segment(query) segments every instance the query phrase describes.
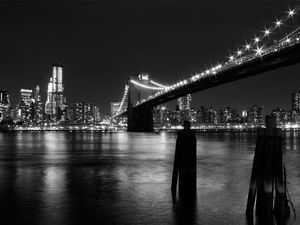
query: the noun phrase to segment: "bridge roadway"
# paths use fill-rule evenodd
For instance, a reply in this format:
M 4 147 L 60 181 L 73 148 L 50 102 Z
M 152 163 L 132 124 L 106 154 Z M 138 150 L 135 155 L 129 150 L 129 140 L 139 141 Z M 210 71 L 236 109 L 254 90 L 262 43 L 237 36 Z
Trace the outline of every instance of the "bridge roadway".
M 141 118 L 137 115 L 130 115 L 133 114 L 138 114 L 149 115 L 152 113 L 153 107 L 159 105 L 186 95 L 190 94 L 214 87 L 248 77 L 260 74 L 280 68 L 296 64 L 300 62 L 300 41 L 298 43 L 285 47 L 253 59 L 242 63 L 242 64 L 230 67 L 221 71 L 214 75 L 207 76 L 193 82 L 190 82 L 185 85 L 176 88 L 163 93 L 156 97 L 148 100 L 136 106 L 129 105 L 127 110 L 119 115 L 117 116 L 128 116 L 128 131 L 151 131 L 153 128 L 150 122 L 144 120 L 150 120 L 149 116 Z M 133 128 L 137 126 L 132 124 L 141 124 L 145 122 L 149 124 L 141 127 L 143 128 Z

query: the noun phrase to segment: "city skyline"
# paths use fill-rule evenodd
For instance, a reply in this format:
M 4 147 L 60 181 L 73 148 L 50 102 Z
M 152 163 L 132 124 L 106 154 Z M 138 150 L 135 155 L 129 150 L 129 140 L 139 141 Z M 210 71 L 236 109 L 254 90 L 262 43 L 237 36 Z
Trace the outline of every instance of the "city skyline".
M 4 0 L 0 1 L 0 65 L 2 78 L 0 88 L 0 177 L 1 225 L 56 225 L 107 225 L 118 224 L 143 225 L 156 224 L 185 225 L 208 224 L 282 225 L 299 224 L 300 198 L 300 0 Z
M 40 85 L 36 85 L 34 90 L 32 89 L 26 89 L 22 88 L 20 91 L 21 97 L 22 98 L 14 99 L 9 98 L 9 92 L 5 89 L 1 89 L 1 99 L 3 98 L 2 93 L 6 92 L 9 102 L 8 106 L 12 109 L 20 105 L 20 100 L 24 99 L 22 96 L 24 92 L 28 99 L 33 99 L 37 102 L 45 106 L 40 106 L 40 108 L 44 108 L 45 115 L 52 117 L 57 117 L 57 109 L 60 108 L 60 110 L 65 108 L 69 108 L 69 105 L 66 100 L 66 97 L 64 97 L 63 70 L 63 64 L 59 61 L 58 63 L 52 64 L 52 75 L 51 75 L 47 90 L 45 93 L 46 99 L 42 100 L 41 94 Z M 207 105 L 198 105 L 192 104 L 191 98 L 192 94 L 188 94 L 188 95 L 180 97 L 176 100 L 171 101 L 173 105 L 168 104 L 169 102 L 163 104 L 163 107 L 167 109 L 179 111 L 190 109 L 195 109 L 203 107 L 214 109 L 234 108 L 238 115 L 242 115 L 247 108 L 249 108 L 249 105 L 245 108 L 238 110 L 236 105 L 217 106 Z M 283 108 L 278 105 L 271 109 L 271 113 L 277 110 L 290 111 L 300 111 L 300 89 L 290 94 L 291 97 L 290 108 Z M 118 114 L 120 107 L 120 102 L 110 102 L 110 111 L 102 114 L 109 115 L 113 117 Z M 145 79 L 146 82 L 151 81 L 149 74 L 144 73 L 137 75 L 138 79 Z M 74 102 L 70 105 L 83 104 L 87 102 L 78 100 Z M 16 106 L 10 103 L 10 102 L 17 102 Z M 143 98 L 148 96 L 146 94 Z M 264 109 L 265 107 L 263 104 L 262 106 Z M 254 105 L 258 105 L 255 102 Z
M 174 100 L 164 104 L 162 104 L 166 106 L 170 109 L 174 109 L 182 107 L 181 99 L 185 100 L 188 108 L 209 107 L 217 109 L 221 108 L 232 107 L 236 109 L 240 115 L 246 108 L 250 106 L 249 104 L 243 108 L 241 108 L 236 105 L 230 105 L 222 104 L 224 105 L 209 104 L 203 105 L 205 104 L 198 104 L 192 103 L 191 99 L 186 101 L 186 99 L 198 94 L 189 94 L 188 96 L 184 96 L 176 100 Z M 36 84 L 35 88 L 38 88 L 39 96 L 40 100 L 45 103 L 45 113 L 47 109 L 46 105 L 49 104 L 49 90 L 51 94 L 52 87 L 52 83 L 54 74 L 59 73 L 55 71 L 59 68 L 61 69 L 60 80 L 61 78 L 60 84 L 61 94 L 64 90 L 63 86 L 66 85 L 62 83 L 62 72 L 63 66 L 60 61 L 58 64 L 52 64 L 52 74 L 50 77 L 50 83 L 49 81 L 46 90 L 40 90 L 40 84 Z M 297 104 L 295 107 L 295 102 L 290 101 L 296 96 L 300 99 L 298 96 L 300 93 L 300 88 L 295 90 L 287 96 L 285 96 L 286 100 L 288 97 L 289 101 L 285 102 L 286 108 L 279 105 L 276 105 L 267 112 L 265 113 L 271 113 L 274 109 L 278 108 L 286 110 L 295 110 L 295 108 L 299 108 Z M 11 91 L 6 88 L 1 88 L 0 90 L 6 91 L 10 97 L 9 96 L 10 106 L 15 107 L 19 104 L 20 98 L 20 91 L 25 90 L 32 91 L 32 88 L 26 88 L 22 87 L 18 92 L 18 96 L 15 100 L 11 96 Z M 118 104 L 121 102 L 113 101 L 109 102 L 109 106 L 108 110 L 101 113 L 107 114 L 111 114 L 112 103 L 116 103 Z M 79 102 L 87 102 L 83 99 L 76 100 L 73 102 L 69 102 L 67 103 L 75 104 Z M 66 97 L 61 96 L 62 100 L 66 103 Z M 35 92 L 32 92 L 32 97 L 36 98 Z M 260 105 L 255 102 L 251 105 Z M 99 106 L 101 107 L 101 109 L 106 107 Z M 265 105 L 261 105 L 264 107 L 265 109 Z M 49 112 L 45 114 L 50 114 Z M 69 95 L 66 92 L 65 94 Z M 300 103 L 296 103 L 299 104 L 300 106 Z
M 6 19 L 0 22 L 3 26 L 5 35 L 0 37 L 1 43 L 7 43 L 0 55 L 2 66 L 2 72 L 5 77 L 1 89 L 7 89 L 10 93 L 12 99 L 16 99 L 20 89 L 37 85 L 41 87 L 43 101 L 46 96 L 44 91 L 47 87 L 47 80 L 51 72 L 49 65 L 61 57 L 64 65 L 65 93 L 70 102 L 76 102 L 82 100 L 94 103 L 102 108 L 104 112 L 109 112 L 110 102 L 115 101 L 120 101 L 123 87 L 129 76 L 144 72 L 148 73 L 157 80 L 167 84 L 175 82 L 220 61 L 229 55 L 229 51 L 236 50 L 237 44 L 243 44 L 244 39 L 253 37 L 259 29 L 263 30 L 265 25 L 260 21 L 267 21 L 271 22 L 284 13 L 287 6 L 286 2 L 272 1 L 259 1 L 251 3 L 236 1 L 231 1 L 227 4 L 223 1 L 204 2 L 184 1 L 171 2 L 165 1 L 148 7 L 149 1 L 138 3 L 134 1 L 126 1 L 122 4 L 116 4 L 105 1 L 99 1 L 86 4 L 79 3 L 74 4 L 53 2 L 48 2 L 41 4 L 1 3 L 1 13 Z M 286 109 L 290 108 L 290 94 L 300 89 L 300 79 L 298 75 L 299 65 L 278 70 L 197 93 L 193 95 L 193 106 L 208 105 L 214 107 L 234 106 L 240 111 L 247 106 L 256 104 L 264 105 L 267 113 L 277 106 Z M 11 10 L 16 11 L 14 20 L 10 14 Z M 220 7 L 214 8 L 216 2 L 220 2 Z M 226 17 L 224 8 L 231 17 Z M 21 21 L 23 26 L 14 26 Z M 39 26 L 42 22 L 50 26 Z M 57 15 L 51 14 L 54 8 Z M 22 32 L 22 38 L 17 37 Z M 165 32 L 164 26 L 169 27 Z M 297 1 L 290 1 L 291 5 Z M 272 78 L 272 85 L 268 84 Z M 39 21 L 34 20 L 38 17 Z

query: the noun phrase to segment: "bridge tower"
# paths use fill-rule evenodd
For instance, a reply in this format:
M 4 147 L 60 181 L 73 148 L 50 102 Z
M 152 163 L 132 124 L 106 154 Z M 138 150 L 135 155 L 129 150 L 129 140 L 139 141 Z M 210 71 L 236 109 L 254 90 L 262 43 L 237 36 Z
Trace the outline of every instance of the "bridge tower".
M 153 107 L 148 106 L 142 107 L 143 106 L 138 107 L 134 107 L 135 103 L 139 101 L 145 97 L 143 96 L 148 96 L 154 93 L 156 93 L 155 92 L 148 90 L 144 90 L 142 91 L 141 89 L 130 82 L 130 77 L 128 84 L 129 88 L 128 95 L 128 118 L 127 123 L 128 121 L 127 131 L 130 132 L 153 132 Z M 147 74 L 139 74 L 138 77 L 139 82 L 145 84 L 146 86 L 149 82 L 149 75 Z

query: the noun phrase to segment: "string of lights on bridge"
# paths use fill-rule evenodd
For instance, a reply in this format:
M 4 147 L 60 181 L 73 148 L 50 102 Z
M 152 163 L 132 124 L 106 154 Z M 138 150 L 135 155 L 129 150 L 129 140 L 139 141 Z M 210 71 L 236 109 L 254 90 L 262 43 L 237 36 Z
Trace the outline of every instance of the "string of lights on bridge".
M 159 91 L 160 90 L 164 90 L 168 87 L 166 86 L 160 85 L 152 86 L 138 82 L 138 81 L 131 79 L 130 82 L 138 86 L 146 89 L 155 90 Z M 154 84 L 159 84 L 151 80 L 150 82 Z
M 142 88 L 157 91 L 155 94 L 149 96 L 148 98 L 136 103 L 135 106 L 136 106 L 154 98 L 167 92 L 186 85 L 192 82 L 198 81 L 208 76 L 213 76 L 223 71 L 242 64 L 256 59 L 270 53 L 275 52 L 287 46 L 290 46 L 299 42 L 300 27 L 297 28 L 292 32 L 287 35 L 276 43 L 266 47 L 271 35 L 275 34 L 276 30 L 280 30 L 287 22 L 300 12 L 300 6 L 298 6 L 293 9 L 289 9 L 286 13 L 285 16 L 280 19 L 276 19 L 270 27 L 264 29 L 261 33 L 261 35 L 257 35 L 250 41 L 246 43 L 231 54 L 230 54 L 225 62 L 217 64 L 211 68 L 196 74 L 191 77 L 191 78 L 181 81 L 169 86 L 163 85 L 157 82 L 150 80 L 151 85 L 142 83 L 136 80 L 132 79 L 129 81 L 133 84 Z M 127 110 L 123 107 L 128 94 L 129 87 L 130 86 L 126 85 L 123 97 L 120 105 L 118 111 L 117 115 L 118 115 Z
M 123 106 L 126 99 L 128 95 L 129 87 L 128 85 L 125 85 L 125 88 L 121 103 L 120 104 L 117 112 L 116 115 L 119 115 L 122 111 Z

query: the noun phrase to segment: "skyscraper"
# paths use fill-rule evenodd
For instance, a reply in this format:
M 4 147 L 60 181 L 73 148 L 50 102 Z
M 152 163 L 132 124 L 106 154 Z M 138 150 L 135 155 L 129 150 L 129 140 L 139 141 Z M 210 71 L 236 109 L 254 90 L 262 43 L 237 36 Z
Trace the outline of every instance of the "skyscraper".
M 9 103 L 9 95 L 7 90 L 0 90 L 0 104 L 9 105 L 10 101 Z
M 191 108 L 191 94 L 188 94 L 188 95 L 178 98 L 177 102 L 177 106 L 178 105 L 181 117 L 181 122 L 183 122 L 185 120 L 190 120 L 191 118 L 190 112 Z
M 37 85 L 34 90 L 34 121 L 39 124 L 43 122 L 43 103 L 41 99 L 40 89 L 39 85 Z
M 278 107 L 276 109 L 272 110 L 272 113 L 271 114 L 275 116 L 277 124 L 289 122 L 292 119 L 290 118 L 291 114 L 290 111 L 287 111 L 282 109 Z
M 119 105 L 120 107 L 120 102 L 111 102 L 111 117 L 113 117 L 118 113 Z
M 56 122 L 60 120 L 62 115 L 62 111 L 64 110 L 66 102 L 66 99 L 63 94 L 64 89 L 63 86 L 63 67 L 59 64 L 57 64 L 52 66 L 52 77 L 50 78 L 50 82 L 48 83 L 47 100 L 45 106 L 45 111 L 49 118 L 51 122 Z
M 18 119 L 23 122 L 28 123 L 32 122 L 34 119 L 34 107 L 33 103 L 34 103 L 33 93 L 32 89 L 21 89 L 20 92 L 20 101 L 18 107 Z
M 75 103 L 73 106 L 73 119 L 72 117 L 73 122 L 78 123 L 92 124 L 99 123 L 100 121 L 100 109 L 96 106 L 94 104 L 82 102 L 78 102 L 80 103 Z
M 247 111 L 247 122 L 253 124 L 257 124 L 262 125 L 264 122 L 264 108 L 263 106 L 259 106 L 255 105 L 253 106 L 248 108 Z
M 179 109 L 180 111 L 183 110 L 190 110 L 191 108 L 191 94 L 188 94 L 188 95 L 178 98 L 177 102 L 178 102 Z
M 8 113 L 10 105 L 9 96 L 8 91 L 4 90 L 0 90 L 0 121 L 1 121 L 6 117 L 8 116 Z
M 292 110 L 298 110 L 296 111 L 300 110 L 300 91 L 295 92 L 297 93 L 292 93 Z
M 226 107 L 219 110 L 219 121 L 220 123 L 224 123 L 237 122 L 238 118 L 237 110 L 233 108 L 229 107 Z
M 217 111 L 215 110 L 211 107 L 206 111 L 206 119 L 207 119 L 206 123 L 213 124 L 217 124 L 218 122 L 218 120 Z

